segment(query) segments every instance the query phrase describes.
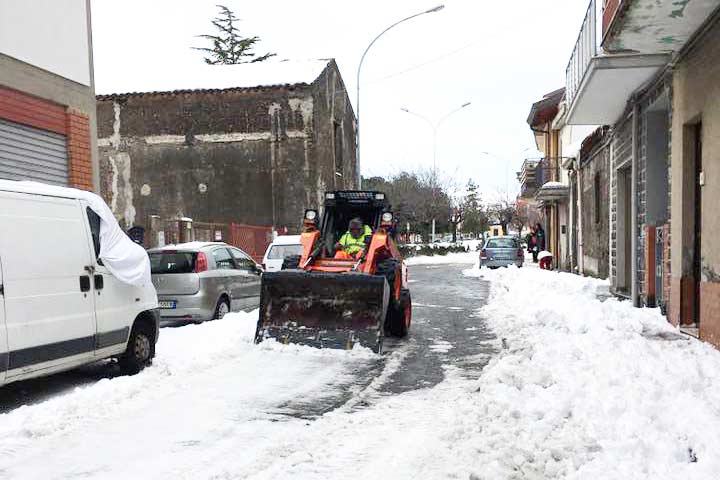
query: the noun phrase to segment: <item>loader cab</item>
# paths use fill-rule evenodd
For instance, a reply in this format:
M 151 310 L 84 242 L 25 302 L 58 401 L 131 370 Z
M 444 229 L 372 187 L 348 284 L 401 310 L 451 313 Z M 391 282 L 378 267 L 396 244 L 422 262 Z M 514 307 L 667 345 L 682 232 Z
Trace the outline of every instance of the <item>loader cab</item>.
M 321 234 L 329 256 L 334 256 L 334 245 L 347 230 L 349 222 L 354 218 L 361 218 L 365 224 L 371 227 L 374 233 L 380 226 L 382 213 L 390 210 L 390 206 L 384 193 L 375 191 L 337 191 L 325 193 L 324 208 L 320 228 Z

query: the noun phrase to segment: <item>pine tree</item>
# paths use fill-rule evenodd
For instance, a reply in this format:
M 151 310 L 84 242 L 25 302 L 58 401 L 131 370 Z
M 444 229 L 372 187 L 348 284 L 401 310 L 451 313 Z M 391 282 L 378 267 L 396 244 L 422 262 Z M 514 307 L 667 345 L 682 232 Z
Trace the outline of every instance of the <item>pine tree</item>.
M 483 208 L 480 197 L 477 191 L 477 185 L 470 179 L 466 187 L 467 194 L 465 197 L 462 208 L 463 212 L 462 230 L 466 233 L 477 235 L 481 235 L 488 228 L 488 220 L 487 215 Z
M 212 20 L 212 24 L 219 30 L 218 35 L 198 35 L 212 42 L 212 47 L 194 47 L 192 48 L 210 54 L 204 58 L 205 62 L 212 65 L 254 63 L 264 61 L 277 54 L 269 53 L 259 56 L 252 52 L 254 47 L 261 39 L 257 36 L 246 38 L 242 37 L 235 25 L 239 20 L 227 6 L 217 5 L 220 10 L 219 16 Z

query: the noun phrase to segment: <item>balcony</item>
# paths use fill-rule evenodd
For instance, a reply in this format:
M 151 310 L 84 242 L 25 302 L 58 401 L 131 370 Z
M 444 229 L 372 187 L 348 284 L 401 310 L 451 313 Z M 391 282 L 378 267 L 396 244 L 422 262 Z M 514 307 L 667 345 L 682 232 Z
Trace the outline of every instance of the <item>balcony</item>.
M 605 51 L 615 53 L 630 53 L 657 54 L 675 52 L 684 46 L 687 42 L 720 5 L 720 0 L 688 0 L 668 1 L 646 0 L 604 0 L 603 25 L 603 46 Z
M 569 194 L 569 187 L 557 180 L 560 178 L 560 171 L 558 165 L 558 159 L 543 158 L 538 164 L 536 171 L 536 184 L 540 186 L 535 193 L 535 198 L 539 201 L 549 203 L 556 201 L 561 201 L 568 198 Z
M 628 0 L 618 3 L 611 1 L 606 1 L 604 7 L 614 9 L 612 18 L 606 20 L 605 14 L 607 10 L 599 9 L 597 0 L 591 0 L 574 49 L 566 70 L 566 85 L 567 125 L 612 125 L 617 121 L 624 110 L 631 95 L 648 82 L 668 63 L 670 56 L 665 53 L 631 53 L 609 54 L 604 51 L 600 34 L 603 30 L 602 22 L 609 22 L 607 28 L 612 29 L 616 23 L 620 9 Z

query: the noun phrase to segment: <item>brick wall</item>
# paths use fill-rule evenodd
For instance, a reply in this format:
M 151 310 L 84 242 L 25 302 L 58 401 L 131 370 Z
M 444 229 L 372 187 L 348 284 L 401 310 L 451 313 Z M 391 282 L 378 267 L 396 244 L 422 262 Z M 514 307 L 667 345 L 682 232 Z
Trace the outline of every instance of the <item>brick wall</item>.
M 89 117 L 83 113 L 73 110 L 68 110 L 66 116 L 66 131 L 68 150 L 69 172 L 69 186 L 76 188 L 90 191 L 93 190 L 92 173 L 92 165 L 90 145 L 90 130 Z
M 93 177 L 91 147 L 91 133 L 89 116 L 83 112 L 73 109 L 11 89 L 0 86 L 0 118 L 23 125 L 60 134 L 66 137 L 68 156 L 68 172 L 69 186 L 86 190 L 93 190 Z

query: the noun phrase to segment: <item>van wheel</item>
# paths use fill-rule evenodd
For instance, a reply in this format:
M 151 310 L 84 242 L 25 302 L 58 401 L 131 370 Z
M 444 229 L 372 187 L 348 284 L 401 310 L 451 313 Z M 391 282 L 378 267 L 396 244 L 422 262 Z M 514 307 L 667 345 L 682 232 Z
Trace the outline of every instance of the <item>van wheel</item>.
M 135 325 L 130 335 L 126 351 L 119 359 L 119 364 L 123 373 L 130 375 L 136 374 L 152 363 L 152 355 L 153 351 L 152 340 L 152 335 L 147 328 L 142 325 Z
M 230 306 L 228 301 L 226 297 L 221 297 L 217 304 L 213 318 L 213 319 L 218 320 L 223 318 L 230 310 Z

